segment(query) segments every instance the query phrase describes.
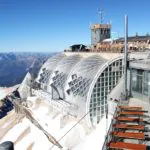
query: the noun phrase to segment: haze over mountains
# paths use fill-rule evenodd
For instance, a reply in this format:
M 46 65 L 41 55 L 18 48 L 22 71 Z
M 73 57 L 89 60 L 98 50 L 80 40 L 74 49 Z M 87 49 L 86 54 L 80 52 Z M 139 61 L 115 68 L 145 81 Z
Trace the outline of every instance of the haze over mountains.
M 29 70 L 34 68 L 36 72 L 37 71 L 38 71 L 43 63 L 47 60 L 47 58 L 55 54 L 56 53 L 28 53 L 22 52 L 24 53 L 19 52 L 21 53 L 0 53 L 0 87 L 8 87 L 21 83 L 26 74 Z

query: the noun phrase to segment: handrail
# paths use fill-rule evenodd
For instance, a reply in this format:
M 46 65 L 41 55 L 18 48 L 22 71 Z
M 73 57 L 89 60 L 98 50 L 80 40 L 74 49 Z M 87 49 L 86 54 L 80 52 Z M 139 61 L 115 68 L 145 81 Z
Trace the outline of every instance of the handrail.
M 107 145 L 108 141 L 111 141 L 112 135 L 109 134 L 111 133 L 113 128 L 114 121 L 113 117 L 114 119 L 117 114 L 117 110 L 119 103 L 119 101 L 116 107 L 116 109 L 113 116 L 111 123 L 107 132 L 107 134 L 103 145 L 102 150 L 107 150 Z
M 119 99 L 119 100 L 116 107 L 112 120 L 108 130 L 107 133 L 105 140 L 103 145 L 102 150 L 107 150 L 107 144 L 110 140 L 111 142 L 112 135 L 110 134 L 113 130 L 114 119 L 116 116 L 118 112 L 117 111 L 119 107 L 119 106 L 123 105 L 123 100 Z

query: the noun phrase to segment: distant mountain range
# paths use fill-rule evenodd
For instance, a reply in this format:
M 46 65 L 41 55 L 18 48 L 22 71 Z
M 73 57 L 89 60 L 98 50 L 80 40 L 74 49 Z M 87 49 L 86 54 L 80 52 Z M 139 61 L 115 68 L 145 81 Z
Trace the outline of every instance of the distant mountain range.
M 26 53 L 28 52 L 23 53 L 19 52 L 21 53 L 0 53 L 0 88 L 1 86 L 6 87 L 4 86 L 8 87 L 21 83 L 26 74 L 29 70 L 33 68 L 37 71 L 39 70 L 41 66 L 47 59 L 49 57 L 56 54 L 57 53 Z
M 16 55 L 12 53 L 0 53 L 0 61 L 9 60 L 16 60 Z

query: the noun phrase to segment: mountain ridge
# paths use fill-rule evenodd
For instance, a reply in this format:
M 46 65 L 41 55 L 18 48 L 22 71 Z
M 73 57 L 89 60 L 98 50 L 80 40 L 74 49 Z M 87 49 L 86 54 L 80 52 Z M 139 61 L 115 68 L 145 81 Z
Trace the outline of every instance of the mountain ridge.
M 34 70 L 38 71 L 43 63 L 51 56 L 56 54 L 54 53 L 46 53 L 34 52 L 36 53 L 30 52 L 24 52 L 14 53 L 10 52 L 8 53 L 0 53 L 0 86 L 3 87 L 8 87 L 13 86 L 17 84 L 21 83 L 27 72 L 32 68 L 37 68 Z

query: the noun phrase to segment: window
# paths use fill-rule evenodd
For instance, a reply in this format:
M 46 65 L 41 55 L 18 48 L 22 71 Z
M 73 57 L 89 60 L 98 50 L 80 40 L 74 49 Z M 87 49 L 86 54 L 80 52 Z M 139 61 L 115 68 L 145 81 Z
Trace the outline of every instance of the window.
M 133 69 L 132 72 L 132 76 L 131 83 L 132 91 L 134 91 L 147 96 L 149 95 L 150 88 L 149 85 L 150 80 L 149 73 L 148 71 L 138 70 Z
M 107 108 L 107 97 L 109 93 L 112 89 L 117 84 L 119 80 L 122 76 L 123 72 L 124 71 L 119 69 L 121 68 L 122 70 L 122 59 L 121 61 L 113 62 L 113 64 L 109 66 L 104 71 L 98 79 L 94 87 L 93 92 L 91 97 L 90 106 L 90 110 L 91 108 L 91 104 L 96 104 L 96 108 L 90 112 L 90 116 L 92 124 L 96 122 L 99 123 L 99 122 L 101 118 L 104 114 Z

